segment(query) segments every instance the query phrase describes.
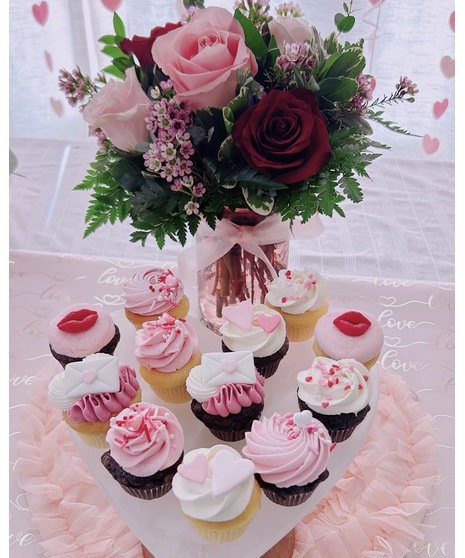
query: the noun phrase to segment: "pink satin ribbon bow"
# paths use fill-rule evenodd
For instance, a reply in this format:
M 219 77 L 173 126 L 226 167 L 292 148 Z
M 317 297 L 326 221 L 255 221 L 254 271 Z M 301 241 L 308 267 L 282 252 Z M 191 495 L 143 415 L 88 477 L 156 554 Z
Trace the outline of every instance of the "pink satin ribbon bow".
M 295 222 L 291 225 L 289 221 L 283 221 L 280 215 L 275 214 L 268 217 L 255 226 L 242 226 L 232 223 L 229 219 L 219 220 L 214 231 L 202 221 L 197 234 L 200 239 L 196 244 L 181 251 L 178 256 L 178 274 L 182 277 L 189 277 L 190 273 L 195 273 L 211 264 L 223 256 L 236 244 L 240 245 L 243 250 L 249 252 L 263 261 L 274 279 L 277 275 L 261 246 L 282 242 L 292 239 L 310 239 L 315 238 L 323 232 L 323 226 L 318 214 L 314 215 L 307 223 Z

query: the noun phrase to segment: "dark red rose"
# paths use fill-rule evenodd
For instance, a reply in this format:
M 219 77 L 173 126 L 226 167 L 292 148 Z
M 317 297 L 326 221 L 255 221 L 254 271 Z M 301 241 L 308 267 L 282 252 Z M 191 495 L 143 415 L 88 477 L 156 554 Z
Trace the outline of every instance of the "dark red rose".
M 161 36 L 166 34 L 182 25 L 180 21 L 177 23 L 168 23 L 164 26 L 158 26 L 152 29 L 149 37 L 145 37 L 134 35 L 131 40 L 126 38 L 121 41 L 121 48 L 125 54 L 132 54 L 136 56 L 143 70 L 145 70 L 147 65 L 152 66 L 155 64 L 151 52 L 152 46 L 156 39 Z
M 274 179 L 285 184 L 292 184 L 306 179 L 318 173 L 328 160 L 331 154 L 327 129 L 313 93 L 304 88 L 297 88 L 289 91 L 272 90 L 259 103 L 248 108 L 234 124 L 232 131 L 232 139 L 249 165 L 253 168 Z

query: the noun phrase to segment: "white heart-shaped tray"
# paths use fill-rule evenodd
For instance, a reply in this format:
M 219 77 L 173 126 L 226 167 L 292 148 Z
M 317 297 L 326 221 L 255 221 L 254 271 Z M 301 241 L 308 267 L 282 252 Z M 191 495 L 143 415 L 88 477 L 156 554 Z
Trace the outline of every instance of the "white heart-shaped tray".
M 378 364 L 371 369 L 372 392 L 370 403 L 371 410 L 349 439 L 337 445 L 331 454 L 328 466 L 329 477 L 317 487 L 310 499 L 300 506 L 286 507 L 275 504 L 262 495 L 261 508 L 241 537 L 227 544 L 212 543 L 202 539 L 181 512 L 172 491 L 158 499 L 147 501 L 132 497 L 124 491 L 101 464 L 100 457 L 104 451 L 87 446 L 72 432 L 73 438 L 82 458 L 88 466 L 95 480 L 125 522 L 148 550 L 157 558 L 178 558 L 182 556 L 193 558 L 258 558 L 269 550 L 312 510 L 342 476 L 359 452 L 371 427 L 376 410 L 379 390 Z M 299 371 L 309 367 L 314 357 L 311 340 L 301 343 L 292 343 L 274 376 L 266 380 L 265 408 L 261 416 L 269 416 L 274 412 L 298 412 L 296 375 Z M 139 375 L 142 391 L 142 400 L 159 404 L 171 409 L 182 423 L 185 437 L 185 453 L 197 447 L 209 447 L 222 442 L 213 436 L 207 428 L 191 414 L 190 403 L 177 405 L 161 402 Z M 114 318 L 121 331 L 121 340 L 115 352 L 121 363 L 126 363 L 138 369 L 133 353 L 135 329 L 125 318 L 123 313 L 118 312 Z M 220 338 L 194 318 L 188 316 L 188 322 L 195 327 L 199 337 L 199 347 L 202 353 L 222 351 Z M 229 444 L 240 451 L 244 445 L 243 441 Z

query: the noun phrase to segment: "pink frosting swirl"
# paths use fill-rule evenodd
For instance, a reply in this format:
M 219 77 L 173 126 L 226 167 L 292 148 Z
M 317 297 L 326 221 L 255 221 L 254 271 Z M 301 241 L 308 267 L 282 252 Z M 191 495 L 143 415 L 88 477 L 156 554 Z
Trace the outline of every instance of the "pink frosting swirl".
M 106 436 L 106 440 L 109 446 L 111 456 L 124 470 L 138 477 L 144 477 L 152 475 L 173 465 L 180 457 L 184 448 L 184 437 L 182 427 L 176 416 L 167 408 L 153 404 L 142 402 L 131 405 L 110 420 L 110 428 Z
M 185 320 L 175 318 L 166 312 L 157 320 L 145 322 L 141 329 L 137 331 L 135 338 L 137 347 L 134 353 L 138 363 L 148 368 L 168 373 L 178 370 L 187 364 L 194 353 L 198 351 L 198 339 L 196 331 Z
M 281 488 L 293 486 L 302 486 L 314 481 L 326 470 L 331 448 L 332 442 L 327 430 L 320 421 L 313 419 L 304 426 L 297 425 L 292 413 L 281 414 L 275 413 L 269 418 L 263 417 L 260 421 L 254 420 L 251 431 L 246 433 L 246 444 L 242 453 L 253 462 L 257 472 L 264 481 L 275 485 Z
M 265 395 L 264 384 L 266 379 L 257 373 L 257 382 L 254 384 L 226 384 L 222 385 L 217 393 L 202 404 L 203 409 L 208 413 L 214 415 L 218 415 L 225 417 L 231 414 L 238 414 L 242 409 L 258 403 L 262 403 Z
M 173 309 L 180 301 L 184 293 L 184 288 L 181 280 L 174 275 L 170 270 L 166 270 L 162 268 L 151 268 L 151 269 L 135 274 L 122 285 L 123 293 L 123 297 L 126 302 L 126 308 L 136 314 L 148 316 L 155 315 L 160 315 Z
M 69 418 L 76 422 L 90 422 L 105 421 L 109 420 L 111 416 L 119 412 L 130 405 L 136 394 L 139 388 L 139 383 L 136 376 L 136 371 L 128 365 L 120 365 L 120 391 L 113 393 L 89 394 L 80 399 L 73 404 L 68 411 Z

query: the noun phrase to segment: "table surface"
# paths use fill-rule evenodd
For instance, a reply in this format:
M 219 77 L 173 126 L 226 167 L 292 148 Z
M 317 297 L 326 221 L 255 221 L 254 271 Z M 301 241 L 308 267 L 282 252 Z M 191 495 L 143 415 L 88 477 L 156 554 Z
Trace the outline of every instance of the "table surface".
M 433 509 L 424 517 L 425 542 L 412 549 L 411 556 L 453 556 L 454 526 L 454 283 L 455 274 L 454 241 L 454 165 L 449 163 L 405 161 L 381 158 L 372 165 L 372 181 L 362 181 L 366 199 L 358 206 L 346 206 L 347 218 L 324 219 L 325 233 L 311 242 L 291 242 L 290 267 L 313 266 L 326 275 L 342 281 L 346 287 L 333 294 L 333 303 L 347 308 L 352 302 L 362 309 L 370 302 L 365 291 L 376 289 L 376 302 L 386 335 L 383 368 L 402 374 L 442 434 L 437 450 L 440 473 L 437 480 L 438 488 Z M 27 408 L 27 393 L 32 387 L 42 364 L 50 357 L 44 348 L 46 322 L 71 299 L 78 300 L 82 290 L 69 290 L 70 277 L 63 273 L 68 261 L 79 261 L 85 271 L 71 289 L 99 286 L 91 295 L 100 297 L 98 302 L 111 307 L 117 299 L 122 279 L 132 269 L 142 265 L 169 265 L 175 263 L 180 247 L 172 243 L 160 252 L 154 244 L 145 248 L 129 243 L 130 224 L 104 227 L 87 240 L 82 239 L 84 214 L 88 195 L 71 189 L 82 179 L 96 149 L 92 142 L 64 143 L 51 141 L 11 139 L 10 146 L 19 162 L 10 180 L 10 473 L 14 471 L 20 418 Z M 10 556 L 17 558 L 36 558 L 38 550 L 27 503 L 13 473 L 10 477 Z

